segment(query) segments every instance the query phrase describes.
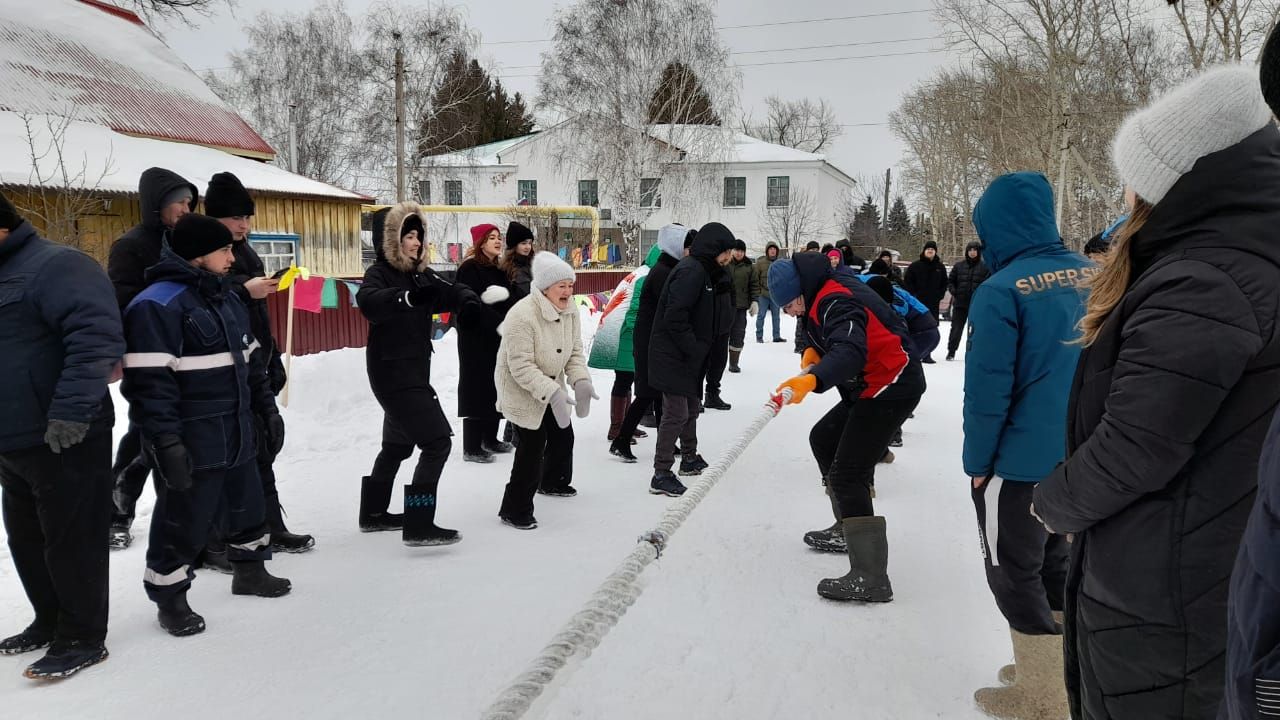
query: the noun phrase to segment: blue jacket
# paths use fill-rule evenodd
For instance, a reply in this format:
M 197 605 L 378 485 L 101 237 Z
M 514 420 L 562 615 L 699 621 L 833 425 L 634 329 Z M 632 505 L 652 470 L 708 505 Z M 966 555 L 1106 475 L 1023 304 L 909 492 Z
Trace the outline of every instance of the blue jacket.
M 248 310 L 232 289 L 229 280 L 196 268 L 164 247 L 160 262 L 147 271 L 148 287 L 135 297 L 125 309 L 124 325 L 127 344 L 122 391 L 130 404 L 130 421 L 141 429 L 145 441 L 152 442 L 161 434 L 179 435 L 196 471 L 234 468 L 256 459 L 256 417 L 277 413 L 262 353 L 255 353 L 260 344 L 251 336 Z
M 993 473 L 1007 480 L 1037 482 L 1046 477 L 1065 456 L 1068 397 L 1080 350 L 1072 341 L 1079 337 L 1077 326 L 1084 308 L 1083 282 L 1097 270 L 1088 260 L 1064 247 L 1055 222 L 1052 187 L 1041 174 L 1024 172 L 1004 176 L 993 182 L 975 208 L 973 220 L 993 274 L 974 294 L 969 315 L 971 332 L 966 360 L 963 464 L 966 474 L 981 478 Z
M 114 414 L 107 388 L 111 373 L 125 351 L 120 318 L 112 287 L 101 267 L 86 254 L 41 238 L 29 223 L 22 222 L 0 246 L 0 377 L 5 378 L 0 384 L 0 453 L 42 445 L 49 419 L 98 424 L 109 429 L 114 423 Z
M 894 294 L 893 308 L 906 322 L 911 344 L 909 351 L 913 359 L 922 359 L 935 349 L 940 341 L 939 326 L 927 307 L 914 296 L 895 283 L 892 287 Z M 859 274 L 858 278 L 864 283 L 878 275 L 873 274 Z

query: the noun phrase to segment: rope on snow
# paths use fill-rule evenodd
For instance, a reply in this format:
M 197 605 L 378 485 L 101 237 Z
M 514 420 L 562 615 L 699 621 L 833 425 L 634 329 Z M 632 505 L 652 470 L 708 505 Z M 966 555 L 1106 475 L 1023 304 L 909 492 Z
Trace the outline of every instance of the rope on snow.
M 518 677 L 504 689 L 482 715 L 483 720 L 517 720 L 525 715 L 555 676 L 579 650 L 587 657 L 640 595 L 641 590 L 636 581 L 645 568 L 661 555 L 670 539 L 751 442 L 791 398 L 790 388 L 771 398 L 744 431 L 732 442 L 718 461 L 705 470 L 697 481 L 665 511 L 656 527 L 640 536 L 636 547 L 596 590 L 584 606 L 570 619 Z

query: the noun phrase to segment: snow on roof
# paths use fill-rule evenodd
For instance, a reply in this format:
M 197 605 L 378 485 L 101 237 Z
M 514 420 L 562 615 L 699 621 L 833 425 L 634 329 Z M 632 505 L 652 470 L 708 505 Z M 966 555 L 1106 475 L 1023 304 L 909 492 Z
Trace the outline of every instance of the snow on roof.
M 213 174 L 226 171 L 234 173 L 248 189 L 261 192 L 367 201 L 371 198 L 304 177 L 275 166 L 200 145 L 143 138 L 122 134 L 97 124 L 48 115 L 21 115 L 11 112 L 0 112 L 0 184 L 61 187 L 63 172 L 59 167 L 53 139 L 60 136 L 63 161 L 71 185 L 108 192 L 137 193 L 140 174 L 149 167 L 163 167 L 179 174 L 203 190 Z M 35 141 L 35 155 L 40 155 L 38 176 L 33 168 L 32 151 L 28 144 L 28 123 Z
M 819 162 L 827 160 L 824 155 L 807 152 L 765 141 L 720 126 L 679 124 L 658 124 L 650 127 L 649 132 L 653 137 L 690 152 L 703 143 L 731 143 L 726 161 L 732 163 L 804 162 Z
M 430 164 L 436 166 L 469 167 L 496 166 L 509 163 L 503 163 L 500 155 L 512 148 L 537 135 L 537 132 L 527 135 L 477 146 L 454 152 L 429 157 Z
M 67 116 L 133 134 L 227 148 L 257 155 L 274 155 L 274 149 L 190 69 L 165 44 L 130 13 L 79 0 L 42 0 L 23 2 L 0 1 L 0 110 Z

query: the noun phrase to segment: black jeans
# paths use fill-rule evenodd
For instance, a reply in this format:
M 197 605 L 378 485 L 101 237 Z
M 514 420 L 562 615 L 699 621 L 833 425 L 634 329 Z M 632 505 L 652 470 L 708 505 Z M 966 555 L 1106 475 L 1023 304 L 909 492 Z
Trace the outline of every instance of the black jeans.
M 876 466 L 887 450 L 890 439 L 919 403 L 919 396 L 901 399 L 867 398 L 851 402 L 842 400 L 814 425 L 810 434 L 811 449 L 825 480 L 840 508 L 842 518 L 874 516 L 874 509 L 870 492 L 873 485 Z
M 957 352 L 966 329 L 969 311 L 969 307 L 957 307 L 953 305 L 951 312 L 951 327 L 948 342 L 948 354 L 953 355 Z
M 740 351 L 744 349 L 747 324 L 747 309 L 735 310 L 734 321 L 729 334 L 729 349 Z
M 140 431 L 131 424 L 120 441 L 116 455 L 115 462 L 111 469 L 113 484 L 111 499 L 113 507 L 111 526 L 128 530 L 134 520 L 136 504 L 146 484 L 150 471 L 142 451 Z
M 1064 536 L 1049 534 L 1030 512 L 1034 489 L 1038 483 L 1009 481 L 993 476 L 980 488 L 971 491 L 977 515 L 988 582 L 998 607 L 1014 631 L 1026 634 L 1057 634 L 1058 630 L 1050 612 L 1063 610 L 1066 577 L 1069 563 L 1068 544 Z
M 709 354 L 705 380 L 705 389 L 708 394 L 719 393 L 721 383 L 728 361 L 728 354 L 730 337 L 729 333 L 718 336 L 713 340 Z
M 616 442 L 629 444 L 645 414 L 652 408 L 660 423 L 662 414 L 662 402 L 651 397 L 636 396 L 632 401 L 623 419 Z
M 572 480 L 572 469 L 574 438 L 572 426 L 560 429 L 549 406 L 538 429 L 529 429 L 517 426 L 520 441 L 517 447 L 510 478 L 505 490 L 499 515 L 516 519 L 525 519 L 532 516 L 534 508 L 533 498 L 540 486 L 543 490 L 568 489 Z
M 216 528 L 217 536 L 225 539 L 229 561 L 236 562 L 271 559 L 270 536 L 265 521 L 263 492 L 257 462 L 249 462 L 234 468 L 194 472 L 192 488 L 181 492 L 171 490 L 163 483 L 157 483 L 157 501 L 152 516 L 144 577 L 144 587 L 150 599 L 159 602 L 188 589 L 194 576 L 192 565 L 208 541 L 215 521 L 222 527 Z
M 0 454 L 0 485 L 3 489 L 2 513 L 13 563 L 35 613 L 35 625 L 46 630 L 53 630 L 56 640 L 101 643 L 106 638 L 108 618 L 109 552 L 105 539 L 110 525 L 111 461 L 112 438 L 109 427 L 94 427 L 83 442 L 56 455 L 45 445 Z
M 422 438 L 416 439 L 389 414 L 384 414 L 382 444 L 369 477 L 376 481 L 394 483 L 401 464 L 412 456 L 416 441 L 420 443 L 421 451 L 411 484 L 435 494 L 444 468 L 452 448 L 452 439 L 447 435 L 428 440 Z

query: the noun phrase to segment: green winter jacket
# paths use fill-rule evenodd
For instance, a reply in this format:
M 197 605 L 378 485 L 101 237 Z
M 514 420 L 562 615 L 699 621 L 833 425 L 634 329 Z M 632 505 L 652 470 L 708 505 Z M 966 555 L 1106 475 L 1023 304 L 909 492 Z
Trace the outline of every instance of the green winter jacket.
M 756 297 L 762 293 L 753 262 L 749 259 L 744 257 L 742 261 L 731 261 L 727 269 L 731 277 L 733 286 L 732 293 L 733 304 L 736 310 L 747 310 Z
M 592 340 L 588 363 L 591 368 L 617 371 L 634 372 L 633 336 L 639 305 L 638 299 L 648 272 L 661 254 L 661 249 L 655 245 L 651 250 L 644 264 L 626 277 L 615 289 L 601 315 L 596 333 Z
M 769 243 L 766 247 L 765 253 L 755 261 L 752 272 L 755 290 L 754 291 L 754 297 L 770 297 L 768 282 L 769 269 L 774 261 L 769 259 L 768 254 L 768 247 L 779 247 L 774 243 Z

